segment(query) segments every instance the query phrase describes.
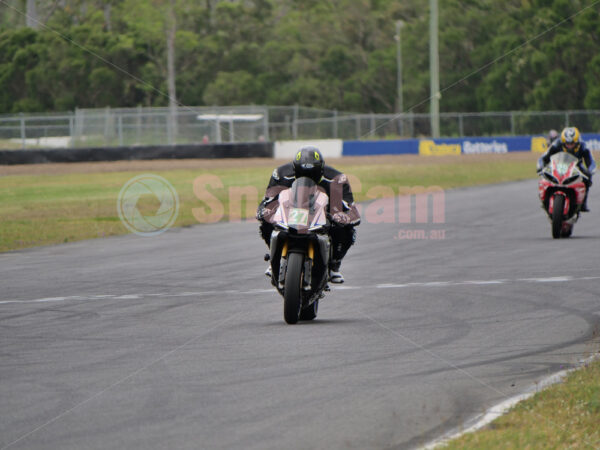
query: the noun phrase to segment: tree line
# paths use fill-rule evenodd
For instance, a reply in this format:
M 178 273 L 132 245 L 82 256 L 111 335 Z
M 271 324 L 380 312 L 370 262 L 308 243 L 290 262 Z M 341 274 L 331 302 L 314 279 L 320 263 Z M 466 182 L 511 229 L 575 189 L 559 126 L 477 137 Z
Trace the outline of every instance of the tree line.
M 397 88 L 396 22 L 403 21 L 400 37 L 402 58 L 403 102 L 405 111 L 427 112 L 429 107 L 429 12 L 426 0 L 1 0 L 0 5 L 0 113 L 63 111 L 89 107 L 262 104 L 311 106 L 344 111 L 389 113 L 396 110 Z M 600 109 L 600 4 L 590 0 L 440 0 L 439 5 L 440 111 L 459 111 Z

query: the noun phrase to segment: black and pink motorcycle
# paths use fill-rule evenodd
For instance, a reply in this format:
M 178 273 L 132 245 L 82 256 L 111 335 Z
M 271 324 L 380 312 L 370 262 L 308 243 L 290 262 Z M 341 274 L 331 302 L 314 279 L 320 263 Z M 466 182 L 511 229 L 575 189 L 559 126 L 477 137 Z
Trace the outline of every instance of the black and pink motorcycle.
M 277 211 L 268 219 L 274 226 L 270 247 L 270 257 L 272 273 L 272 283 L 284 299 L 284 320 L 289 324 L 294 324 L 301 320 L 313 320 L 317 315 L 319 302 L 328 288 L 328 270 L 331 246 L 328 231 L 330 226 L 327 214 L 328 195 L 309 178 L 302 177 L 295 180 L 291 187 L 279 193 Z
M 552 225 L 552 238 L 571 237 L 573 227 L 579 218 L 581 207 L 584 201 L 586 190 L 585 182 L 586 176 L 578 166 L 579 160 L 571 154 L 563 152 L 552 156 L 548 165 L 544 167 L 540 173 L 539 188 L 539 197 Z

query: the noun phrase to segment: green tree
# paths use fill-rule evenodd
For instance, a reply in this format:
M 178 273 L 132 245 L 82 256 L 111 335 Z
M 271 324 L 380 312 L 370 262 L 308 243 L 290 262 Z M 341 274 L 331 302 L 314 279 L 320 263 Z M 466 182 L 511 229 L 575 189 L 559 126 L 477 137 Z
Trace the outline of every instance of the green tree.
M 256 78 L 246 71 L 238 71 L 234 72 L 219 72 L 215 80 L 206 87 L 203 98 L 205 103 L 209 105 L 224 105 L 247 104 L 253 103 L 258 91 L 258 86 Z

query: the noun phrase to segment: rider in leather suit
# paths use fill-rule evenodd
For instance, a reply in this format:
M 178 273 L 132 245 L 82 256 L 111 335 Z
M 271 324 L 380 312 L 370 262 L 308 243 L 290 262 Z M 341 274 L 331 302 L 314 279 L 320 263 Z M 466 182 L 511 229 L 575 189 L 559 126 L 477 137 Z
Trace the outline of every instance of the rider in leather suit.
M 582 140 L 579 130 L 574 127 L 567 127 L 562 132 L 559 138 L 554 140 L 550 145 L 546 152 L 538 159 L 537 168 L 538 174 L 549 162 L 551 156 L 562 151 L 568 152 L 579 159 L 579 168 L 587 178 L 584 182 L 586 186 L 586 195 L 581 210 L 583 212 L 590 212 L 587 203 L 589 190 L 592 184 L 592 176 L 596 168 L 596 164 L 590 150 Z
M 289 188 L 297 177 L 308 176 L 329 195 L 329 213 L 332 225 L 329 232 L 332 242 L 332 254 L 330 262 L 330 281 L 334 283 L 343 283 L 344 279 L 340 271 L 341 262 L 348 250 L 354 244 L 356 235 L 355 228 L 360 222 L 360 215 L 355 205 L 350 185 L 346 176 L 332 167 L 325 164 L 322 154 L 316 147 L 307 146 L 300 149 L 295 156 L 293 161 L 275 169 L 268 184 L 265 195 L 258 208 L 256 217 L 260 222 L 259 233 L 269 247 L 273 226 L 267 219 L 275 213 L 278 204 L 277 200 L 280 192 L 285 189 Z M 270 266 L 265 273 L 269 276 Z

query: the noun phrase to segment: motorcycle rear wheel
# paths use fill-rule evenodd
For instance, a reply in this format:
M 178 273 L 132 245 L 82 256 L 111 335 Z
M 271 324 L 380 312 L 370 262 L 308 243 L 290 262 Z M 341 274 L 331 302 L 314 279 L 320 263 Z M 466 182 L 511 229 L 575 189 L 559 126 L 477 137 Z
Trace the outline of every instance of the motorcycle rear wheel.
M 564 203 L 565 197 L 559 194 L 555 194 L 554 197 L 552 219 L 552 236 L 555 240 L 561 237 L 563 217 Z
M 292 253 L 288 255 L 287 268 L 285 277 L 284 294 L 284 319 L 287 324 L 296 324 L 299 319 L 302 300 L 302 294 L 301 290 L 302 286 L 302 272 L 304 260 L 304 255 L 300 253 Z
M 301 311 L 299 319 L 303 321 L 307 321 L 315 319 L 317 316 L 319 300 L 317 300 L 307 308 Z

